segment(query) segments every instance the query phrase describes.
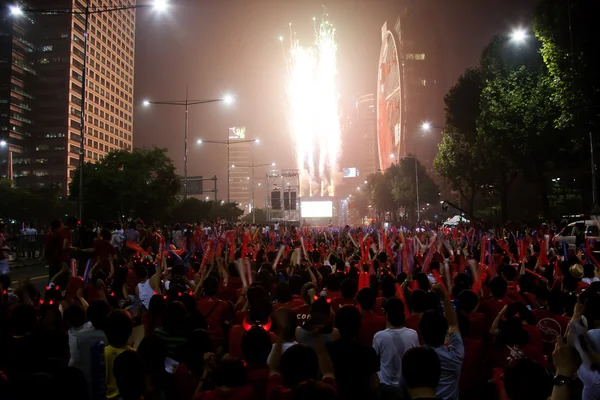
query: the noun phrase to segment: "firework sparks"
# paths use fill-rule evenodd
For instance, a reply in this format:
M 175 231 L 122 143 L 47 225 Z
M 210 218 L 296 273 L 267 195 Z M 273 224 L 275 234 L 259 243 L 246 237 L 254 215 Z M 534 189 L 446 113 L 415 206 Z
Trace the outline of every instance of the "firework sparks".
M 335 42 L 335 29 L 326 19 L 317 25 L 315 21 L 315 41 L 311 47 L 303 47 L 292 31 L 289 52 L 286 56 L 288 71 L 287 91 L 289 108 L 289 121 L 291 133 L 294 139 L 298 166 L 303 176 L 302 195 L 317 196 L 333 196 L 335 191 L 335 177 L 341 144 L 341 134 L 338 109 L 338 93 L 336 83 L 337 68 L 336 63 L 337 46 Z

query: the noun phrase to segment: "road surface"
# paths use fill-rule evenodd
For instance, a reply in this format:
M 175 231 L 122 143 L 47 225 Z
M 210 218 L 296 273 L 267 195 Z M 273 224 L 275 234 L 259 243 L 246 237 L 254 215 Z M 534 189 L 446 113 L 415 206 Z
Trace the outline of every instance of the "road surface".
M 45 263 L 37 263 L 32 265 L 15 268 L 11 268 L 10 273 L 12 284 L 13 289 L 18 287 L 18 282 L 29 276 L 31 282 L 38 291 L 43 294 L 48 280 L 48 268 Z

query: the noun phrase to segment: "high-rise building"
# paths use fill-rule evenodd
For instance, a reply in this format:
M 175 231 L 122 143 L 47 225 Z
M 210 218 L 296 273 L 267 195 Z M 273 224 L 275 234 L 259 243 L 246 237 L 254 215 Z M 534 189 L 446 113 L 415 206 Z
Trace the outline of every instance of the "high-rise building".
M 20 187 L 39 187 L 55 185 L 65 192 L 80 160 L 83 95 L 83 85 L 85 17 L 82 13 L 87 5 L 96 10 L 116 5 L 112 0 L 24 0 L 23 8 L 72 10 L 76 13 L 27 13 L 18 17 L 8 15 L 7 2 L 3 1 L 1 54 L 3 58 L 12 51 L 10 76 L 0 75 L 0 103 L 10 105 L 10 118 L 0 119 L 1 132 L 16 154 L 13 158 L 15 184 Z M 131 150 L 133 142 L 133 98 L 135 34 L 135 10 L 130 9 L 93 14 L 89 16 L 85 113 L 85 161 L 97 162 L 114 150 Z M 119 5 L 126 6 L 135 5 L 135 0 L 120 0 Z
M 356 128 L 359 147 L 358 155 L 360 176 L 364 177 L 363 180 L 371 174 L 375 173 L 379 167 L 378 163 L 377 140 L 377 130 L 376 103 L 374 94 L 367 94 L 357 98 L 356 103 Z
M 252 161 L 250 143 L 246 138 L 246 129 L 243 127 L 229 128 L 228 149 L 228 160 L 229 172 L 228 197 L 231 202 L 238 203 L 241 208 L 247 213 L 251 205 L 252 192 L 251 188 L 252 182 L 252 167 L 251 169 Z
M 422 145 L 426 143 L 421 138 L 420 125 L 427 120 L 441 126 L 444 117 L 443 110 L 444 86 L 441 81 L 444 75 L 441 48 L 437 31 L 436 14 L 427 2 L 412 0 L 404 0 L 402 9 L 394 22 L 386 21 L 382 28 L 382 44 L 378 77 L 377 98 L 378 150 L 380 168 L 385 169 L 399 157 L 412 153 L 422 160 L 431 159 L 436 150 Z

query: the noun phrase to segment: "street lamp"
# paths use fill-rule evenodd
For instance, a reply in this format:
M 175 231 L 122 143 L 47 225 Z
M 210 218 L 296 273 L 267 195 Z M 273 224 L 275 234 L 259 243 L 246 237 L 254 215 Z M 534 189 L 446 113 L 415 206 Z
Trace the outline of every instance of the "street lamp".
M 252 219 L 253 225 L 256 221 L 255 220 L 255 211 L 254 213 L 255 205 L 255 176 L 254 172 L 255 168 L 271 166 L 275 166 L 276 164 L 277 163 L 273 162 L 269 164 L 254 164 L 254 163 L 250 165 L 238 165 L 238 167 L 247 168 L 251 168 L 252 174 L 252 201 L 251 199 L 252 205 Z M 232 164 L 232 168 L 236 167 Z M 258 142 L 258 139 L 256 139 L 255 142 Z M 228 179 L 228 184 L 229 182 L 229 177 Z M 249 180 L 249 176 L 247 179 Z M 260 182 L 259 185 L 260 187 Z
M 164 12 L 168 7 L 168 0 L 153 0 L 150 4 L 145 4 L 106 6 L 98 6 L 92 5 L 90 0 L 87 0 L 85 7 L 80 6 L 79 10 L 71 8 L 45 9 L 23 8 L 18 5 L 9 6 L 10 14 L 14 19 L 30 13 L 39 13 L 45 15 L 62 15 L 66 14 L 77 15 L 84 15 L 85 19 L 83 37 L 83 59 L 81 79 L 82 87 L 82 96 L 80 126 L 80 146 L 79 169 L 79 194 L 78 198 L 79 220 L 83 220 L 83 168 L 85 160 L 85 126 L 87 110 L 86 104 L 87 96 L 87 57 L 89 30 L 89 20 L 91 15 L 122 11 L 133 9 L 146 8 L 150 8 L 158 12 Z
M 511 41 L 512 41 L 518 44 L 523 44 L 526 40 L 528 35 L 526 30 L 522 28 L 516 28 L 509 34 Z
M 188 155 L 188 120 L 189 122 L 188 113 L 189 107 L 197 105 L 218 102 L 222 102 L 226 104 L 233 104 L 233 96 L 227 95 L 221 98 L 198 100 L 189 100 L 187 86 L 185 100 L 171 101 L 152 101 L 147 99 L 142 102 L 143 107 L 149 107 L 152 105 L 176 106 L 185 108 L 184 149 L 184 169 L 183 196 L 185 200 L 187 197 L 187 181 L 188 175 L 187 171 Z M 199 139 L 198 144 L 203 143 Z
M 12 152 L 10 149 L 9 143 L 5 140 L 0 140 L 0 148 L 6 148 L 7 150 L 8 155 L 7 160 L 7 179 L 12 182 L 13 178 L 12 169 Z
M 223 145 L 227 146 L 227 202 L 230 202 L 230 168 L 236 167 L 235 165 L 231 166 L 229 163 L 230 155 L 230 145 L 240 144 L 247 143 L 260 143 L 258 138 L 243 140 L 237 140 L 231 141 L 228 134 L 228 139 L 224 141 L 214 140 L 208 140 L 198 139 L 197 142 L 199 145 L 207 143 L 208 144 L 214 144 Z

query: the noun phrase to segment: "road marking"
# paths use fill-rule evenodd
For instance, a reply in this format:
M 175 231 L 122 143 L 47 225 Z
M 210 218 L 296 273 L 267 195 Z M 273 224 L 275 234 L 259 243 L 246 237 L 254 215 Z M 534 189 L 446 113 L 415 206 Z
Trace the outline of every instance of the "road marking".
M 34 277 L 29 279 L 29 281 L 31 281 L 38 280 L 46 278 L 47 280 L 48 276 L 47 275 L 43 275 L 43 276 Z M 12 283 L 17 284 L 20 283 L 18 282 L 20 281 L 16 281 Z

